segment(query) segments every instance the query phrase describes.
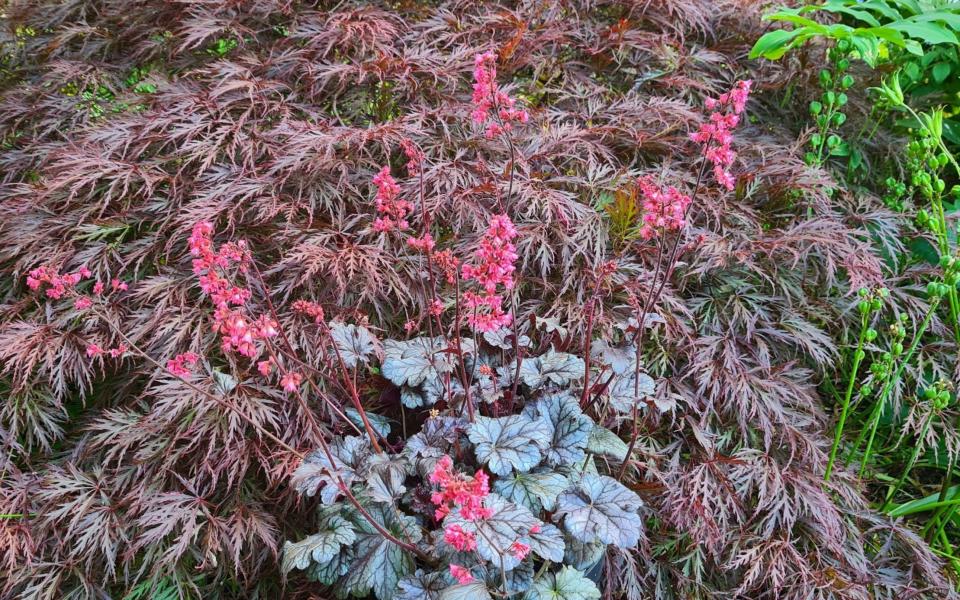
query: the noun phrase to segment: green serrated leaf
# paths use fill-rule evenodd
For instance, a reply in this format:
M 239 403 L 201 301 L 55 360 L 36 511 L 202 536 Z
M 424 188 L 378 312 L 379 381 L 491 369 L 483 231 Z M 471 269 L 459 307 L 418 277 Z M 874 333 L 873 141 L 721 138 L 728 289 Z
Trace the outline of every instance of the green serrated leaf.
M 546 573 L 535 581 L 527 597 L 531 600 L 597 600 L 601 595 L 600 591 L 595 583 L 586 577 L 581 571 L 569 566 L 565 566 L 556 573 Z

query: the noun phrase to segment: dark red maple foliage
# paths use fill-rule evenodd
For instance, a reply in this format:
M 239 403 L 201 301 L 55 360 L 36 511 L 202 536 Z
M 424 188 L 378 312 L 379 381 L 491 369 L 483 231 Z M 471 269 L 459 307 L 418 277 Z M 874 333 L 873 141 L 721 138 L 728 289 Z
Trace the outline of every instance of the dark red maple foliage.
M 828 326 L 844 319 L 847 291 L 878 282 L 884 267 L 877 247 L 899 245 L 897 221 L 879 205 L 826 196 L 827 174 L 805 166 L 777 107 L 765 106 L 762 91 L 790 74 L 754 72 L 741 60 L 760 26 L 755 2 L 706 0 L 380 3 L 254 0 L 11 0 L 4 8 L 0 152 L 0 443 L 0 582 L 5 598 L 149 598 L 167 589 L 184 598 L 306 597 L 319 591 L 304 581 L 280 581 L 277 552 L 283 540 L 311 528 L 314 511 L 287 486 L 299 450 L 319 444 L 311 419 L 327 417 L 329 406 L 320 395 L 300 406 L 275 387 L 244 381 L 245 364 L 220 351 L 191 269 L 187 240 L 196 222 L 216 222 L 222 240 L 248 240 L 281 320 L 306 363 L 320 363 L 318 336 L 293 309 L 295 299 L 321 305 L 329 315 L 368 321 L 398 335 L 407 319 L 424 311 L 419 268 L 397 240 L 374 231 L 374 176 L 385 165 L 404 165 L 401 143 L 412 139 L 424 154 L 424 204 L 410 216 L 412 228 L 427 214 L 461 256 L 476 244 L 500 200 L 517 227 L 519 319 L 556 318 L 578 339 L 587 327 L 606 337 L 654 282 L 655 252 L 616 235 L 617 195 L 644 173 L 689 190 L 697 174 L 688 136 L 703 119 L 702 100 L 751 75 L 761 92 L 750 108 L 757 121 L 742 127 L 735 189 L 708 188 L 691 208 L 682 259 L 655 307 L 666 325 L 649 343 L 647 364 L 663 381 L 657 396 L 677 410 L 647 417 L 637 447 L 643 460 L 627 475 L 647 504 L 648 539 L 632 552 L 611 548 L 603 563 L 609 597 L 938 598 L 950 594 L 936 557 L 913 531 L 870 510 L 851 477 L 841 472 L 824 486 L 825 416 L 814 384 L 834 366 L 838 344 Z M 474 55 L 497 50 L 501 84 L 529 109 L 530 123 L 514 130 L 515 160 L 509 166 L 497 140 L 478 136 L 469 118 Z M 97 279 L 127 281 L 130 290 L 111 295 L 97 319 L 29 292 L 26 273 L 44 264 L 68 271 L 85 264 Z M 210 359 L 217 373 L 204 387 L 230 397 L 230 408 L 191 388 L 163 367 L 188 351 Z M 358 381 L 363 402 L 391 412 L 397 401 L 382 379 Z M 596 268 L 615 263 L 614 289 L 587 319 Z M 89 344 L 113 349 L 125 343 L 118 331 L 154 358 L 89 359 Z M 401 194 L 417 198 L 417 178 L 400 179 Z

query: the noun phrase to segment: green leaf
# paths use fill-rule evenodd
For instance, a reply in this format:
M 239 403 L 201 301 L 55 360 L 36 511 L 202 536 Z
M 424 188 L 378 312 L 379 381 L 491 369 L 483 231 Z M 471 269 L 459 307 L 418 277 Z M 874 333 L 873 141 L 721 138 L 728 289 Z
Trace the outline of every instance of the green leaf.
M 791 42 L 801 34 L 803 30 L 798 28 L 790 31 L 780 29 L 769 32 L 760 37 L 754 45 L 749 54 L 749 59 L 755 59 L 761 57 L 772 60 L 776 60 L 782 57 L 792 46 Z
M 643 504 L 640 497 L 611 477 L 591 474 L 584 474 L 580 481 L 558 497 L 558 509 L 554 515 L 558 518 L 563 518 L 563 528 L 580 542 L 598 541 L 624 548 L 630 548 L 638 544 L 641 534 L 642 522 L 637 512 Z
M 540 420 L 533 420 L 522 414 L 498 418 L 479 416 L 469 429 L 468 437 L 475 445 L 475 452 L 478 460 L 486 465 L 493 473 L 501 476 L 508 475 L 511 471 L 526 472 L 538 464 L 542 458 L 541 445 L 550 433 L 549 427 Z
M 939 501 L 940 492 L 938 491 L 925 497 L 894 506 L 887 514 L 893 517 L 900 517 L 924 512 L 928 512 L 937 508 L 941 505 Z M 960 491 L 960 486 L 954 486 L 948 487 L 945 502 L 953 502 Z
M 952 70 L 952 65 L 945 62 L 940 62 L 933 65 L 931 72 L 934 79 L 937 83 L 943 83 L 950 74 Z
M 531 590 L 527 597 L 531 600 L 598 600 L 601 596 L 600 591 L 594 582 L 587 578 L 581 571 L 569 566 L 565 566 L 557 573 L 546 573 L 535 581 Z
M 889 24 L 888 27 L 895 30 L 900 31 L 913 38 L 928 44 L 951 44 L 956 45 L 958 42 L 956 34 L 951 31 L 942 25 L 934 22 L 926 22 L 911 20 L 906 20 Z
M 601 426 L 595 426 L 589 436 L 587 444 L 587 449 L 595 455 L 611 457 L 620 461 L 625 460 L 629 446 L 613 432 Z

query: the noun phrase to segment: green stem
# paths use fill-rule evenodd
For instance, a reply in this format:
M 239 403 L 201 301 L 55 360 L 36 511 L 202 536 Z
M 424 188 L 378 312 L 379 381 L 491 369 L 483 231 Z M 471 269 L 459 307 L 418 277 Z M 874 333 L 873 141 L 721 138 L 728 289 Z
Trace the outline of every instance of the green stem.
M 917 442 L 914 447 L 909 460 L 903 472 L 893 488 L 891 488 L 881 509 L 881 512 L 886 512 L 890 506 L 893 498 L 903 485 L 916 462 L 923 446 L 922 442 L 926 435 L 932 422 L 934 414 L 938 411 L 931 409 L 924 421 L 919 434 Z
M 864 356 L 863 348 L 868 326 L 868 315 L 864 313 L 861 317 L 861 328 L 850 375 L 844 397 L 840 417 L 835 432 L 834 439 L 824 477 L 824 481 L 829 481 L 832 472 L 840 442 L 849 411 L 851 398 L 859 367 Z

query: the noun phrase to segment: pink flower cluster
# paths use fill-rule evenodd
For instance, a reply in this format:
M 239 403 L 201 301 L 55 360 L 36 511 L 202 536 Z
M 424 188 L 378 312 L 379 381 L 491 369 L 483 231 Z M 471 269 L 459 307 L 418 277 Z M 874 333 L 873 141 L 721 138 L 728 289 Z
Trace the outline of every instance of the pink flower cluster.
M 402 149 L 407 159 L 406 167 L 409 175 L 414 177 L 420 174 L 422 164 L 424 157 L 423 153 L 411 140 L 404 138 L 400 143 Z
M 463 552 L 468 551 L 474 551 L 476 548 L 476 538 L 475 533 L 463 530 L 461 526 L 455 524 L 446 528 L 444 532 L 444 540 L 459 551 Z
M 454 472 L 452 459 L 448 456 L 444 456 L 437 463 L 429 478 L 430 482 L 438 485 L 440 490 L 431 494 L 431 500 L 437 507 L 435 511 L 435 518 L 440 521 L 451 512 L 452 508 L 459 507 L 461 516 L 468 521 L 472 521 L 491 517 L 492 510 L 483 506 L 483 501 L 489 494 L 489 479 L 485 472 L 478 470 L 472 478 Z
M 474 581 L 474 578 L 469 570 L 461 565 L 451 564 L 449 567 L 451 575 L 461 584 L 465 584 Z
M 511 241 L 518 235 L 514 225 L 506 215 L 498 215 L 493 217 L 475 255 L 475 263 L 463 265 L 462 272 L 464 279 L 476 281 L 481 289 L 481 293 L 469 292 L 464 293 L 465 306 L 471 310 L 468 319 L 475 331 L 481 332 L 493 331 L 511 324 L 512 316 L 503 311 L 503 297 L 498 292 L 498 286 L 502 286 L 505 290 L 511 290 L 514 285 L 513 274 L 517 258 L 516 249 Z
M 283 374 L 280 381 L 281 386 L 286 393 L 295 393 L 299 388 L 303 380 L 302 376 L 296 372 L 290 371 Z
M 36 291 L 45 285 L 47 286 L 44 292 L 46 296 L 52 299 L 60 299 L 68 290 L 74 288 L 81 280 L 92 277 L 91 271 L 83 265 L 76 273 L 62 274 L 46 266 L 42 266 L 30 271 L 26 280 L 27 286 L 32 290 Z
M 292 305 L 293 311 L 312 318 L 317 325 L 324 323 L 325 318 L 325 314 L 322 306 L 314 302 L 302 300 L 297 300 Z
M 643 211 L 643 224 L 640 230 L 641 238 L 648 240 L 654 238 L 661 231 L 678 230 L 684 227 L 686 211 L 691 202 L 691 198 L 683 194 L 673 186 L 669 186 L 664 190 L 658 187 L 652 177 L 646 176 L 638 179 L 637 184 L 640 191 Z
M 195 366 L 199 359 L 198 355 L 192 352 L 182 353 L 167 361 L 166 367 L 169 372 L 175 376 L 184 379 L 188 378 L 191 374 L 191 369 Z
M 435 247 L 435 242 L 430 233 L 428 232 L 419 237 L 411 237 L 407 239 L 407 244 L 412 248 L 425 253 L 431 253 Z
M 475 56 L 473 95 L 472 101 L 474 106 L 471 116 L 474 122 L 480 125 L 486 125 L 485 133 L 487 138 L 492 138 L 505 131 L 510 131 L 514 123 L 526 123 L 529 117 L 525 110 L 515 108 L 515 101 L 500 89 L 496 81 L 497 75 L 496 63 L 498 55 L 489 51 Z M 490 111 L 495 111 L 499 121 L 490 120 Z
M 212 242 L 213 226 L 208 222 L 196 223 L 189 239 L 189 247 L 193 258 L 193 269 L 199 280 L 201 291 L 210 297 L 215 306 L 214 317 L 214 328 L 221 336 L 222 347 L 225 352 L 235 351 L 251 359 L 260 353 L 256 342 L 276 336 L 278 332 L 278 324 L 270 318 L 264 315 L 251 320 L 241 311 L 234 308 L 243 306 L 251 297 L 250 290 L 231 284 L 220 272 L 231 265 L 237 265 L 242 272 L 247 268 L 248 254 L 244 242 L 226 244 L 218 251 Z
M 712 163 L 715 180 L 729 190 L 733 190 L 736 182 L 728 169 L 737 155 L 731 150 L 732 132 L 740 122 L 740 116 L 745 109 L 752 83 L 751 79 L 737 82 L 731 91 L 722 95 L 717 99 L 708 98 L 705 102 L 706 108 L 711 111 L 708 122 L 704 123 L 698 131 L 689 135 L 693 141 L 701 144 L 706 159 Z
M 373 182 L 378 188 L 375 200 L 376 211 L 381 215 L 374 221 L 373 228 L 379 232 L 388 232 L 394 230 L 406 230 L 409 226 L 407 218 L 413 210 L 412 204 L 399 198 L 400 188 L 391 174 L 389 166 L 384 166 L 374 178 Z
M 113 348 L 106 350 L 97 344 L 91 342 L 86 349 L 86 354 L 88 358 L 94 358 L 106 354 L 113 358 L 117 358 L 120 357 L 127 352 L 128 348 L 125 344 L 120 344 Z

